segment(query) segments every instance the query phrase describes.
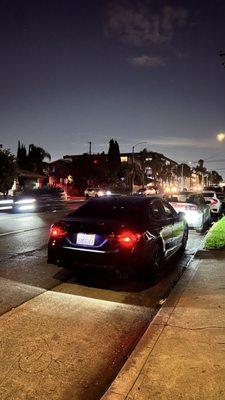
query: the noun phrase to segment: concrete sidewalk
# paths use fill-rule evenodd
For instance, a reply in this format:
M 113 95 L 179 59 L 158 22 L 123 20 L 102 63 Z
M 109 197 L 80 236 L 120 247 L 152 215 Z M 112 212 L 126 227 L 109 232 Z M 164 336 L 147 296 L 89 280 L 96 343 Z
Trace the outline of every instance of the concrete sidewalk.
M 225 400 L 225 250 L 210 252 L 200 251 L 197 256 L 176 286 L 158 314 L 152 322 L 119 374 L 105 395 L 101 400 L 172 400 L 176 399 L 197 400 Z

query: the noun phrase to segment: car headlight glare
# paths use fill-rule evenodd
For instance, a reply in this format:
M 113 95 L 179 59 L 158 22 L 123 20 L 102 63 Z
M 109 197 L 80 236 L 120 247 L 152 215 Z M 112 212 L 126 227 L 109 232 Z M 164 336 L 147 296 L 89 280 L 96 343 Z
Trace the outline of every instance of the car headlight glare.
M 22 199 L 15 202 L 15 204 L 21 205 L 19 204 L 32 204 L 36 202 L 36 199 L 32 198 L 28 198 L 30 199 Z

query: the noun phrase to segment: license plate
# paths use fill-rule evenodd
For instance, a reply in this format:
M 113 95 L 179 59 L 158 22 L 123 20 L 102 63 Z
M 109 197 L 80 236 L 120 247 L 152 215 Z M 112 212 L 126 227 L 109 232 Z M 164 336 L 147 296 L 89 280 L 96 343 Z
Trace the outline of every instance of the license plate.
M 93 246 L 95 241 L 95 234 L 90 234 L 78 233 L 77 236 L 76 244 L 77 242 L 77 244 Z

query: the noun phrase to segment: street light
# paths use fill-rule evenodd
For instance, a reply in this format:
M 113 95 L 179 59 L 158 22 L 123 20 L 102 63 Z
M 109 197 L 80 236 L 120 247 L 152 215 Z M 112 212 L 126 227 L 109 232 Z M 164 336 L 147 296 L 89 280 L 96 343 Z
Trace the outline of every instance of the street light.
M 220 143 L 221 142 L 225 140 L 225 133 L 221 132 L 217 134 L 217 139 Z
M 136 143 L 133 147 L 132 145 L 132 169 L 131 184 L 131 194 L 133 193 L 134 177 L 134 150 L 136 146 L 143 144 L 147 144 L 149 142 L 145 141 L 140 142 Z

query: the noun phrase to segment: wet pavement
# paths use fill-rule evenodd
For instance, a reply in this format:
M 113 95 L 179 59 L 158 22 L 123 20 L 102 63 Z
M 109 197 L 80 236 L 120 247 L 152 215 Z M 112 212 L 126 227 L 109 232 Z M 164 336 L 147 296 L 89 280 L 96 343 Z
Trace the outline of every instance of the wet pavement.
M 181 256 L 175 258 L 165 265 L 161 274 L 153 281 L 144 281 L 125 276 L 115 275 L 106 271 L 86 271 L 75 273 L 46 263 L 46 256 L 49 226 L 63 216 L 64 212 L 27 215 L 0 215 L 0 316 L 7 319 L 11 314 L 6 312 L 13 310 L 13 315 L 22 312 L 21 317 L 25 325 L 28 321 L 38 335 L 37 327 L 29 314 L 30 306 L 40 320 L 42 336 L 47 334 L 46 329 L 50 329 L 43 316 L 47 311 L 48 303 L 54 315 L 54 325 L 57 329 L 57 320 L 61 321 L 59 340 L 63 340 L 63 345 L 67 356 L 71 345 L 73 351 L 79 353 L 79 361 L 75 356 L 74 363 L 65 359 L 65 368 L 69 369 L 70 377 L 75 380 L 70 385 L 63 383 L 68 394 L 63 397 L 49 397 L 58 399 L 63 398 L 72 399 L 71 394 L 73 388 L 76 399 L 95 400 L 104 392 L 123 364 L 142 334 L 180 276 L 195 252 L 203 240 L 203 235 L 191 231 L 186 252 Z M 65 334 L 71 334 L 70 313 L 74 324 L 73 340 L 68 340 L 68 349 L 63 339 L 63 311 L 59 311 L 66 306 Z M 26 337 L 32 341 L 28 329 L 15 321 L 17 329 L 25 330 Z M 110 337 L 113 333 L 113 342 L 109 345 Z M 79 366 L 80 361 L 83 366 L 83 373 Z M 60 374 L 65 376 L 63 366 Z M 16 383 L 12 381 L 12 386 L 17 388 Z M 11 322 L 13 331 L 15 322 Z M 96 354 L 101 350 L 100 358 Z M 76 320 L 81 321 L 76 327 Z M 76 348 L 72 345 L 76 340 Z M 15 374 L 15 380 L 19 377 Z M 105 363 L 106 358 L 109 362 Z

